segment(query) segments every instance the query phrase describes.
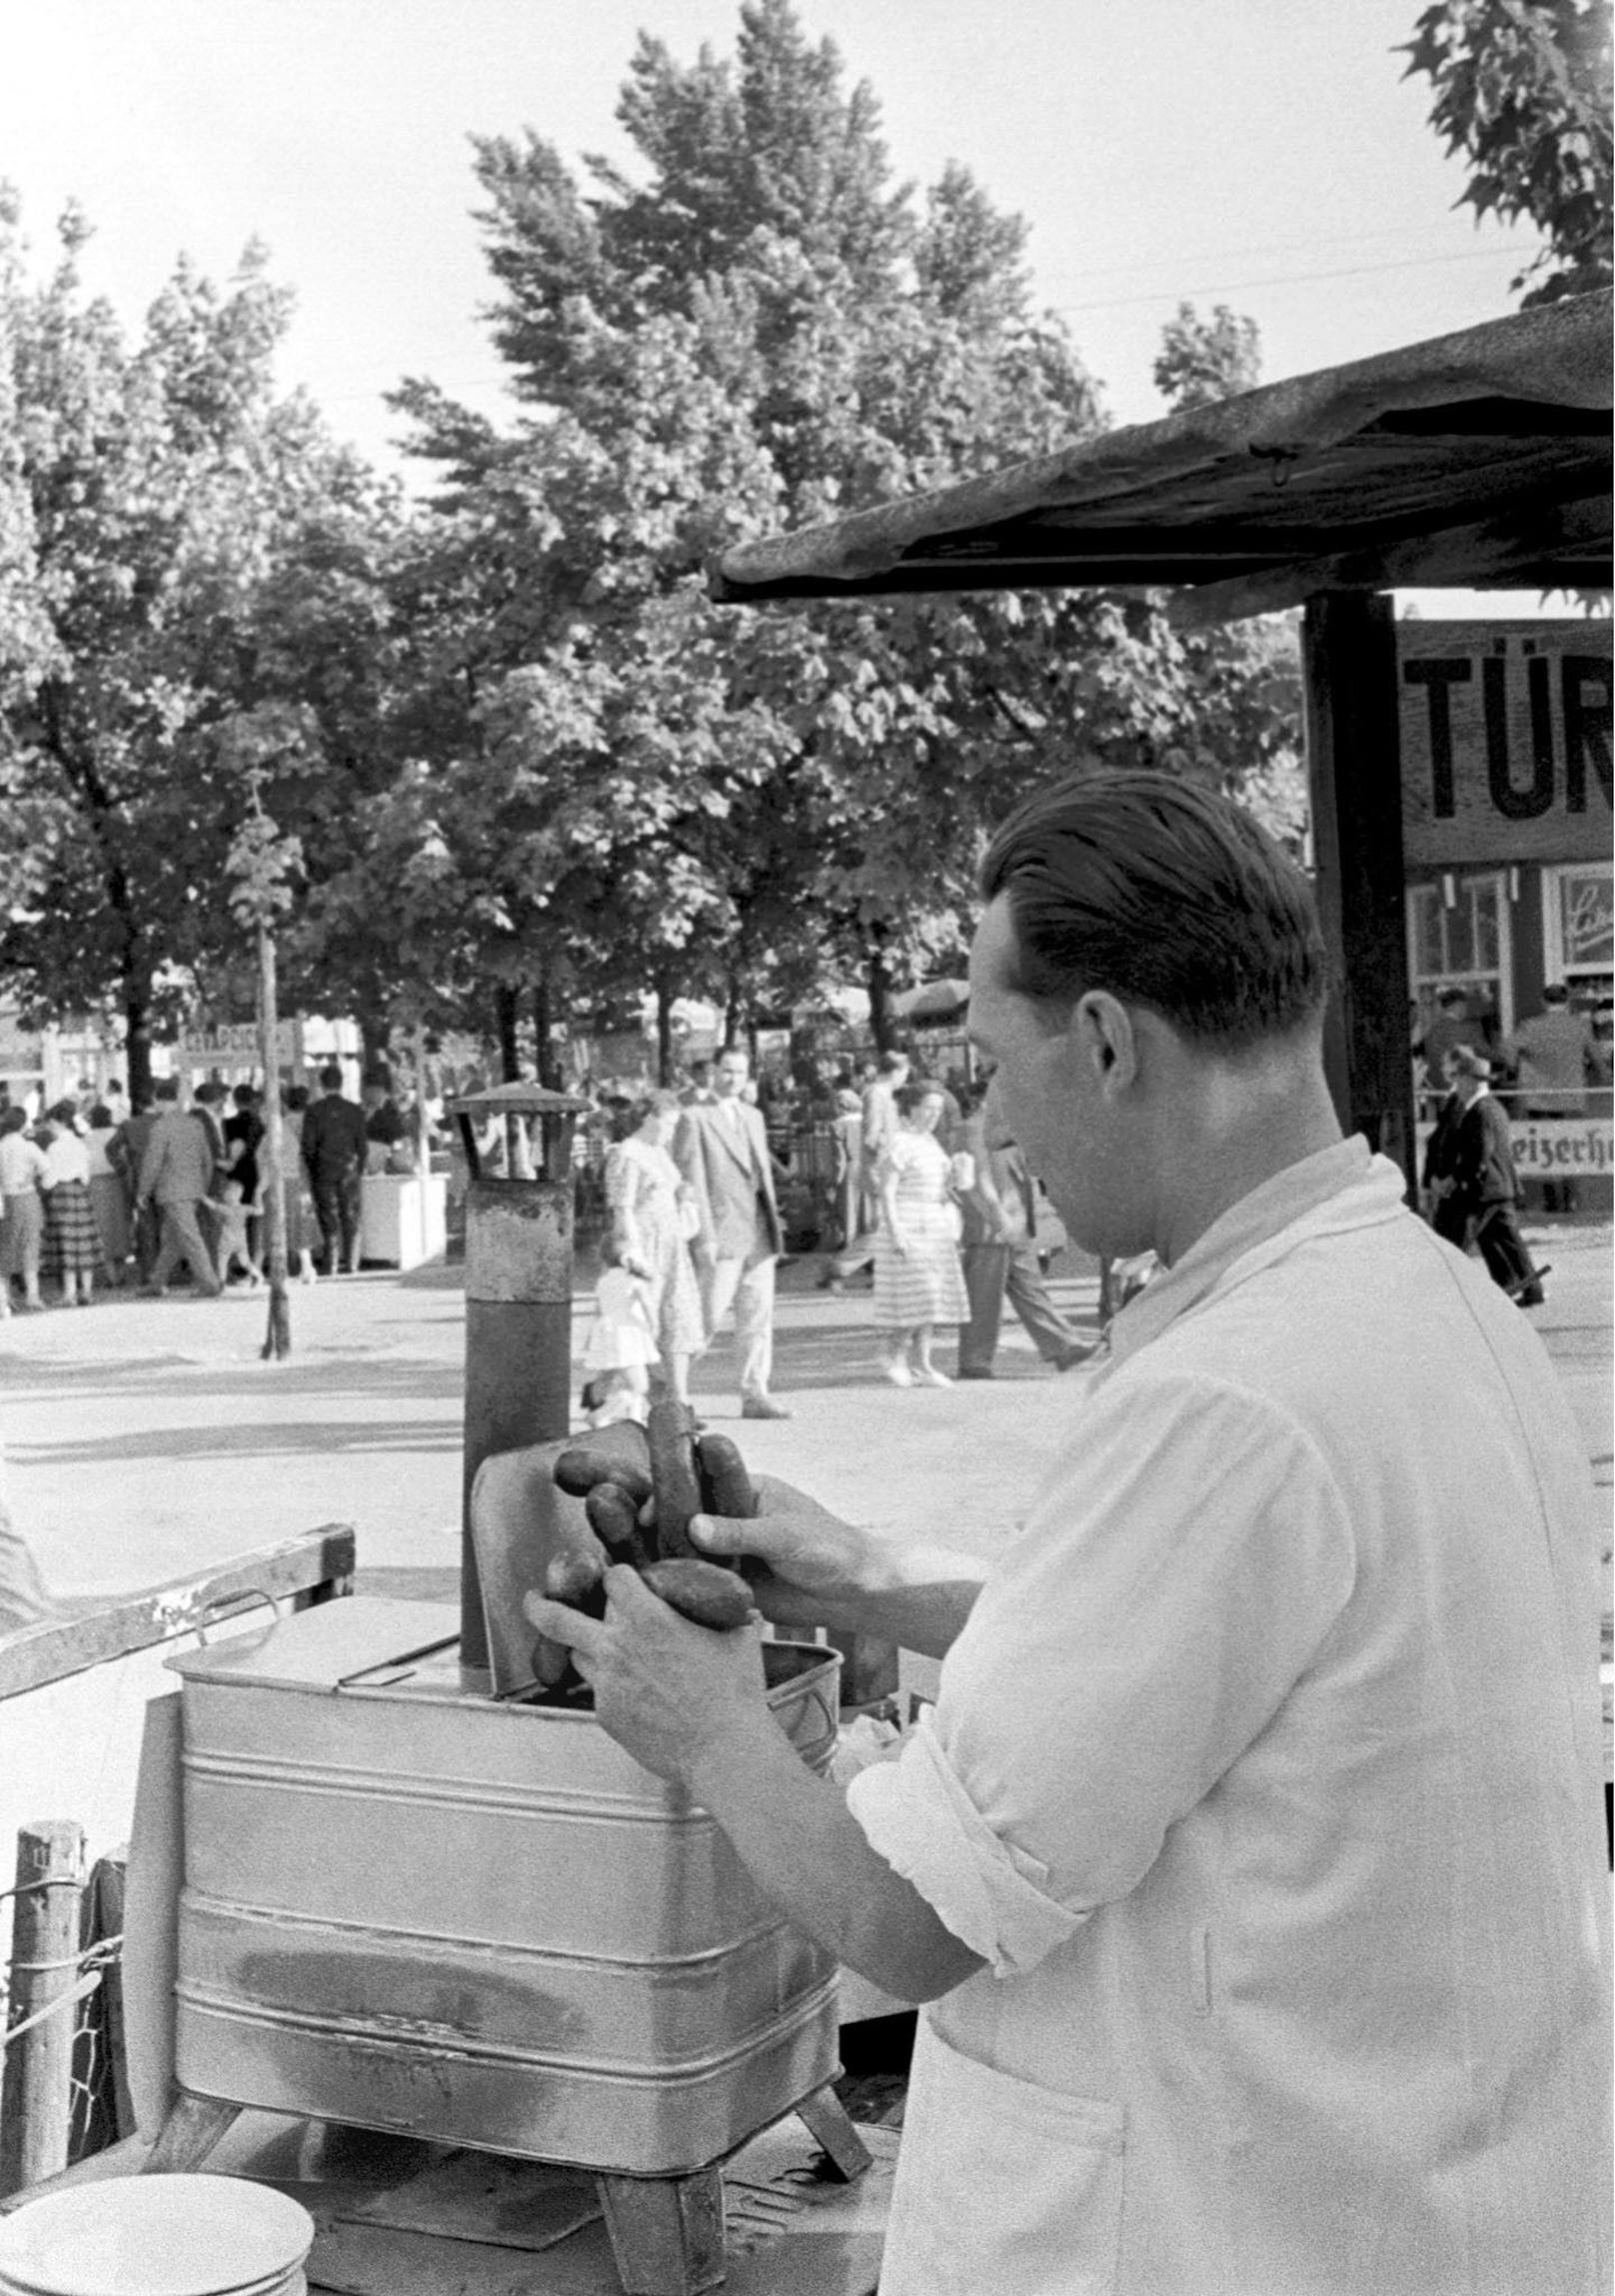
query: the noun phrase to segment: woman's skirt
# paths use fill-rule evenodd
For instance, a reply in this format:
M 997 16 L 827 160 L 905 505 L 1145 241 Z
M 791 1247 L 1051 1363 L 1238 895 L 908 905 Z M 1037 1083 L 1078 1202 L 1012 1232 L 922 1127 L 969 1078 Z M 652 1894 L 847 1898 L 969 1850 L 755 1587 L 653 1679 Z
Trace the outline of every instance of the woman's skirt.
M 91 1204 L 88 1185 L 80 1180 L 62 1180 L 50 1188 L 46 1196 L 46 1229 L 43 1270 L 50 1275 L 94 1275 L 102 1264 L 101 1243 Z
M 900 1204 L 903 1226 L 911 1246 L 908 1256 L 900 1255 L 883 1225 L 875 1241 L 873 1319 L 879 1329 L 912 1329 L 922 1325 L 957 1325 L 968 1320 L 968 1307 L 956 1239 L 958 1218 L 950 1203 Z
M 35 1188 L 24 1192 L 7 1195 L 0 1221 L 0 1276 L 24 1275 L 32 1277 L 38 1274 L 45 1231 L 45 1203 Z

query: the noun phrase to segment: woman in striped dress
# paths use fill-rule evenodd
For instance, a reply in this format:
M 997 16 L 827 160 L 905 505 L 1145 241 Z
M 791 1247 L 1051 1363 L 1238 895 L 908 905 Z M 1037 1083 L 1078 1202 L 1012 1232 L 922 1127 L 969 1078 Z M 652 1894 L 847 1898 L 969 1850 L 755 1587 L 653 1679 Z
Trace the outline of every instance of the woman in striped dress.
M 44 1271 L 60 1277 L 63 1305 L 88 1304 L 102 1253 L 89 1192 L 89 1157 L 86 1145 L 75 1129 L 76 1109 L 70 1100 L 55 1104 L 48 1113 L 53 1136 L 44 1150 L 45 1166 L 40 1183 L 45 1195 L 46 1221 Z
M 935 1136 L 946 1106 L 939 1087 L 918 1082 L 903 1087 L 895 1097 L 901 1123 L 882 1150 L 876 1168 L 879 1213 L 874 1266 L 874 1322 L 885 1337 L 881 1369 L 893 1384 L 947 1386 L 952 1382 L 930 1360 L 935 1326 L 957 1326 L 969 1316 L 958 1251 L 959 1217 L 952 1195 L 952 1161 Z

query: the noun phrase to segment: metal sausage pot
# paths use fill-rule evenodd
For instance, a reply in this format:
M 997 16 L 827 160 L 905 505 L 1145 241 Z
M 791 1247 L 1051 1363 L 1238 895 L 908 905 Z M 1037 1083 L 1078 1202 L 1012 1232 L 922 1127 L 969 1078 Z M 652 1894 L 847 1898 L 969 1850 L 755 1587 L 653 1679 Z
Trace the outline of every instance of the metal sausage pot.
M 184 1882 L 178 1935 L 177 2072 L 191 2093 L 511 2154 L 635 2175 L 673 2175 L 717 2161 L 836 2075 L 836 1963 L 773 1910 L 707 1812 L 622 1752 L 588 1712 L 498 1702 L 461 1692 L 454 1608 L 353 1596 L 297 1613 L 269 1630 L 173 1660 L 183 1680 Z M 822 1770 L 836 1737 L 836 1654 L 814 1644 L 766 1643 L 771 1706 L 806 1760 Z

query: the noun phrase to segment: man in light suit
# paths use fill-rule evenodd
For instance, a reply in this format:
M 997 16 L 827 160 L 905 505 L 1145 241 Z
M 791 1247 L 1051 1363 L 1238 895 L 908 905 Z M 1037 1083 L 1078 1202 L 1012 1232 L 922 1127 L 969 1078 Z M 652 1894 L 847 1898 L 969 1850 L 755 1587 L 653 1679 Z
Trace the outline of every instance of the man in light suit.
M 733 1306 L 743 1418 L 787 1418 L 793 1413 L 769 1394 L 772 1363 L 775 1269 L 783 1238 L 764 1124 L 759 1112 L 742 1097 L 751 1066 L 746 1051 L 732 1048 L 722 1054 L 713 1073 L 714 1101 L 685 1107 L 673 1143 L 673 1156 L 694 1192 L 699 1224 L 690 1246 L 702 1288 L 705 1323 L 713 1336 Z

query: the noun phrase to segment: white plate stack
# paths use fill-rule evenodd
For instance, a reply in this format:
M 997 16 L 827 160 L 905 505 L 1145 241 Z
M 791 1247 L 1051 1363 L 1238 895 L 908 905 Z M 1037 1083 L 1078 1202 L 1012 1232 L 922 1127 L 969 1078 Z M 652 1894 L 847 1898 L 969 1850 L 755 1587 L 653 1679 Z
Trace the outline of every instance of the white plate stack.
M 315 2233 L 314 2220 L 299 2203 L 268 2187 L 223 2176 L 158 2175 L 73 2186 L 26 2204 L 0 2220 L 0 2296 L 306 2296 L 305 2264 Z

